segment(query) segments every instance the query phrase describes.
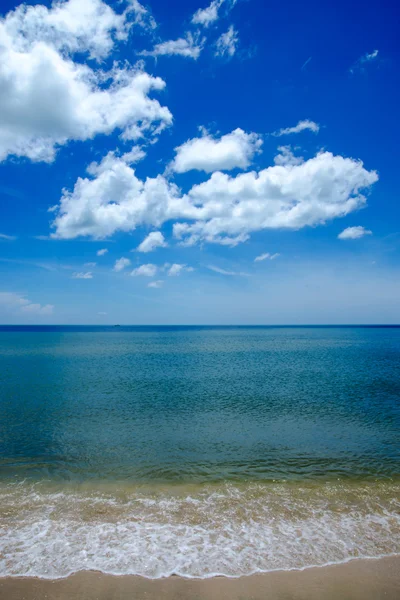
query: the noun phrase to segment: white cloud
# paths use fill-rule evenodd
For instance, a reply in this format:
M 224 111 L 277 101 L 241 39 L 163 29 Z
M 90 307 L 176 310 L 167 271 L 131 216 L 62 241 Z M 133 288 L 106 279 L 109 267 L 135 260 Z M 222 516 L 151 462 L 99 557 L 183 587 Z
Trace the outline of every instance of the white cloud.
M 238 272 L 227 270 L 224 269 L 217 266 L 212 265 L 208 265 L 207 268 L 210 270 L 219 274 L 230 276 L 248 276 L 248 274 L 243 272 Z
M 186 172 L 193 169 L 202 170 L 209 173 L 218 170 L 229 170 L 237 167 L 243 169 L 247 168 L 250 164 L 255 154 L 261 151 L 262 139 L 257 133 L 246 133 L 242 129 L 238 128 L 233 131 L 217 139 L 206 133 L 201 137 L 190 139 L 179 147 L 175 148 L 176 156 L 174 160 L 171 164 L 171 169 L 179 173 Z
M 146 152 L 139 146 L 134 146 L 131 151 L 127 152 L 122 155 L 122 160 L 128 164 L 133 164 L 138 162 L 144 158 L 145 158 L 146 154 Z
M 188 32 L 185 38 L 180 38 L 176 40 L 169 40 L 155 45 L 152 51 L 145 50 L 139 53 L 141 56 L 167 56 L 176 55 L 194 59 L 197 60 L 203 48 L 204 43 L 204 39 L 200 39 L 198 36 Z
M 179 276 L 183 271 L 189 272 L 193 271 L 193 267 L 189 267 L 185 264 L 178 264 L 176 263 L 172 264 L 166 263 L 160 267 L 151 263 L 147 263 L 149 264 L 144 264 L 134 269 L 131 273 L 132 276 L 139 276 L 154 277 L 159 270 L 166 271 L 168 276 Z M 156 286 L 149 286 L 152 287 L 158 287 Z
M 93 277 L 92 272 L 74 272 L 71 277 L 74 279 L 92 279 Z
M 155 265 L 150 263 L 148 264 L 144 264 L 134 269 L 131 273 L 132 276 L 139 276 L 154 277 L 158 271 L 158 267 Z
M 161 280 L 155 280 L 157 281 L 153 281 L 149 283 L 148 283 L 147 287 L 152 288 L 157 288 L 157 289 L 162 287 L 164 282 Z
M 352 227 L 349 227 L 343 230 L 338 236 L 338 238 L 343 240 L 352 239 L 358 239 L 365 236 L 366 235 L 372 235 L 372 231 L 366 229 L 362 226 L 356 226 Z
M 377 58 L 379 52 L 377 49 L 370 53 L 367 53 L 360 59 L 364 62 L 368 62 L 376 58 Z
M 0 292 L 0 306 L 6 310 L 12 312 L 26 313 L 36 315 L 40 315 L 44 316 L 53 314 L 54 306 L 49 304 L 45 305 L 37 303 L 33 303 L 23 295 L 11 292 Z
M 102 256 L 106 254 L 107 252 L 108 254 L 108 249 L 105 248 L 103 249 L 98 250 L 96 254 L 98 255 L 96 256 Z
M 377 172 L 364 170 L 362 162 L 323 152 L 298 165 L 277 165 L 260 171 L 241 174 L 234 177 L 219 172 L 215 173 L 204 183 L 193 186 L 188 195 L 191 205 L 196 207 L 197 217 L 194 223 L 179 223 L 174 225 L 174 235 L 179 239 L 192 244 L 202 240 L 220 243 L 220 236 L 224 235 L 230 238 L 265 229 L 300 229 L 306 226 L 316 226 L 332 219 L 346 215 L 366 205 L 366 199 L 361 190 L 370 188 L 378 179 Z
M 159 227 L 165 221 L 181 214 L 184 204 L 179 196 L 179 189 L 162 177 L 148 178 L 143 182 L 136 177 L 134 170 L 120 158 L 109 158 L 106 167 L 101 162 L 97 171 L 91 164 L 91 172 L 95 174 L 93 179 L 78 179 L 72 192 L 64 191 L 58 213 L 55 219 L 56 233 L 54 237 L 69 239 L 82 235 L 103 238 L 113 234 L 116 230 L 129 231 L 140 225 Z
M 294 155 L 290 145 L 285 146 L 278 146 L 278 154 L 274 158 L 274 163 L 277 165 L 281 165 L 285 166 L 292 165 L 292 166 L 301 164 L 304 160 L 303 157 Z
M 139 25 L 146 30 L 152 30 L 157 28 L 157 24 L 152 16 L 148 10 L 137 0 L 127 0 L 128 4 L 130 4 L 131 8 L 130 10 L 134 13 L 135 19 L 135 24 Z
M 233 176 L 217 171 L 206 181 L 191 188 L 187 194 L 182 194 L 178 187 L 162 176 L 141 180 L 137 178 L 133 169 L 116 157 L 93 178 L 78 179 L 72 192 L 64 191 L 54 223 L 56 229 L 55 238 L 70 239 L 85 235 L 97 238 L 107 237 L 118 231 L 131 231 L 140 226 L 160 228 L 165 221 L 173 221 L 174 236 L 186 245 L 203 241 L 231 245 L 245 241 L 252 232 L 269 229 L 300 229 L 307 226 L 315 226 L 348 214 L 365 206 L 367 200 L 362 190 L 368 190 L 378 179 L 377 172 L 366 170 L 361 161 L 334 155 L 329 152 L 321 152 L 314 157 L 299 164 L 274 165 L 259 171 L 246 172 Z
M 131 261 L 127 258 L 122 257 L 116 261 L 113 269 L 114 271 L 119 272 L 123 270 L 131 264 Z
M 136 146 L 131 151 L 126 153 L 121 156 L 115 151 L 109 151 L 107 155 L 98 163 L 94 161 L 87 167 L 87 171 L 90 175 L 95 176 L 99 175 L 112 169 L 116 161 L 119 161 L 125 164 L 130 165 L 137 161 L 142 159 L 145 155 L 141 148 Z M 52 212 L 56 212 L 57 207 L 52 207 Z
M 138 247 L 137 250 L 144 253 L 150 252 L 154 250 L 159 247 L 166 247 L 167 244 L 163 235 L 160 231 L 156 231 L 150 233 L 141 243 Z
M 372 61 L 376 60 L 378 58 L 379 50 L 376 49 L 370 53 L 367 53 L 359 58 L 350 69 L 350 72 L 353 73 L 358 70 L 363 70 L 366 65 Z
M 179 264 L 175 263 L 171 265 L 167 264 L 166 263 L 165 268 L 167 268 L 167 272 L 168 276 L 179 276 L 182 272 L 186 271 L 187 272 L 192 272 L 194 269 L 191 267 L 189 267 L 185 264 Z
M 271 135 L 278 136 L 293 134 L 296 134 L 306 130 L 312 131 L 314 133 L 318 133 L 320 128 L 319 124 L 316 123 L 310 120 L 306 119 L 307 120 L 302 120 L 298 122 L 296 126 L 281 129 L 277 132 L 276 132 Z
M 239 41 L 238 34 L 232 24 L 227 31 L 220 36 L 216 42 L 216 46 L 215 55 L 222 57 L 233 57 L 236 51 Z
M 89 268 L 93 268 L 96 267 L 97 263 L 95 262 L 88 262 L 83 264 L 85 265 L 84 266 Z
M 12 236 L 5 234 L 0 233 L 0 239 L 6 240 L 8 241 L 12 241 L 16 240 L 16 236 Z
M 254 259 L 254 262 L 258 262 L 266 260 L 274 260 L 280 256 L 280 254 L 278 253 L 271 254 L 269 253 L 265 253 L 258 256 Z
M 66 2 L 54 4 L 50 10 L 40 5 L 27 7 L 23 4 L 0 20 L 0 88 L 4 93 L 0 95 L 0 161 L 11 155 L 27 157 L 34 161 L 53 161 L 58 147 L 72 140 L 88 140 L 99 134 L 108 134 L 118 130 L 124 140 L 135 139 L 145 131 L 158 131 L 172 123 L 172 114 L 156 100 L 149 97 L 152 92 L 162 90 L 166 85 L 160 78 L 156 78 L 137 68 L 114 66 L 109 72 L 72 59 L 75 53 L 89 54 L 90 59 L 103 59 L 109 54 L 115 42 L 126 39 L 132 22 L 128 18 L 136 13 L 132 6 L 122 14 L 117 14 L 101 0 L 70 0 Z
M 218 11 L 222 4 L 224 0 L 213 0 L 209 6 L 204 9 L 198 9 L 194 14 L 192 18 L 192 23 L 197 25 L 201 25 L 205 27 L 209 27 L 213 23 L 217 21 L 219 17 Z
M 8 13 L 3 21 L 4 26 L 3 37 L 10 36 L 21 50 L 25 51 L 37 42 L 42 42 L 56 49 L 66 52 L 78 52 L 89 53 L 90 57 L 98 60 L 107 56 L 113 47 L 115 38 L 122 39 L 126 38 L 129 27 L 126 13 L 118 14 L 109 6 L 100 0 L 71 0 L 64 2 L 53 2 L 51 9 L 39 4 L 35 6 L 20 5 L 13 11 Z

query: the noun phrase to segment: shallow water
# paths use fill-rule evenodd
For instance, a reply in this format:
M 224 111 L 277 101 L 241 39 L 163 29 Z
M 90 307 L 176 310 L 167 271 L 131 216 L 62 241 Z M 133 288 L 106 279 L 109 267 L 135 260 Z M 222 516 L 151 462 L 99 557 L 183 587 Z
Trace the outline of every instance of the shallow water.
M 0 329 L 0 575 L 34 575 L 59 578 L 82 568 L 159 577 L 173 573 L 201 577 L 219 574 L 234 576 L 283 568 L 287 569 L 400 553 L 400 328 L 185 328 L 100 328 Z

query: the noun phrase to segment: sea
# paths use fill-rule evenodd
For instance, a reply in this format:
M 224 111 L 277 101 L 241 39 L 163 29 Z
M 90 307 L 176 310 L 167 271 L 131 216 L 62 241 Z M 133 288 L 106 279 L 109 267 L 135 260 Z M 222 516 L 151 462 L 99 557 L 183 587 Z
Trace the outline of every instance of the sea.
M 84 569 L 157 578 L 175 575 L 200 579 L 217 575 L 235 577 L 276 570 L 288 570 L 400 554 L 400 327 L 128 327 L 2 326 L 0 330 L 0 576 L 33 576 L 56 579 Z

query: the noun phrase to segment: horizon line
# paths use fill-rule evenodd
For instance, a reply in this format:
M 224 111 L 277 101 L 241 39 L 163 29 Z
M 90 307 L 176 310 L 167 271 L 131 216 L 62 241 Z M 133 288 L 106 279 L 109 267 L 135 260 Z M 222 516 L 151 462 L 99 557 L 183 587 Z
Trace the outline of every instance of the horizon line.
M 144 327 L 217 327 L 224 328 L 239 327 L 243 328 L 272 327 L 281 328 L 298 327 L 298 328 L 305 327 L 372 327 L 400 328 L 400 323 L 338 323 L 340 324 L 324 323 L 318 324 L 312 323 L 292 324 L 294 323 L 266 324 L 198 324 L 194 323 L 180 324 L 136 324 L 132 323 L 128 324 L 108 323 L 74 323 L 70 324 L 60 323 L 14 323 L 8 324 L 6 323 L 0 324 L 0 328 L 7 327 Z

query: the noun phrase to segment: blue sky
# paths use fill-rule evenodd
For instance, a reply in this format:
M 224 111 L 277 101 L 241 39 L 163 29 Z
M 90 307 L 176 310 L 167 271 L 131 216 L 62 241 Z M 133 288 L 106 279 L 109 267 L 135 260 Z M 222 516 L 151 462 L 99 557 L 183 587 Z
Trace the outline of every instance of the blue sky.
M 82 0 L 21 5 L 2 0 L 0 27 L 0 323 L 209 324 L 400 323 L 400 213 L 398 192 L 399 74 L 398 10 L 394 3 L 289 2 L 279 5 L 256 0 L 117 2 Z

